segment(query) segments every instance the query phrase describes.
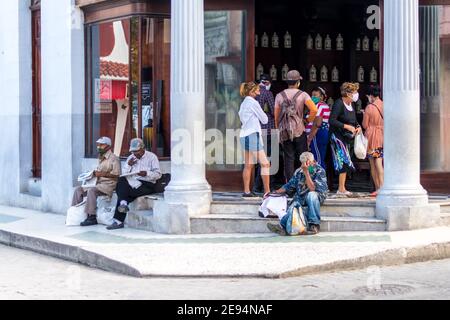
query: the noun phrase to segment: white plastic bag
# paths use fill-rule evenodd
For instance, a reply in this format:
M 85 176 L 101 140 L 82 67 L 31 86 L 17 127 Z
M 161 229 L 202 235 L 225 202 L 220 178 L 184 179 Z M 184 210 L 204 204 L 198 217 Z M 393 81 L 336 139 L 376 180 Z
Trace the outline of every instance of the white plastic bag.
M 87 219 L 87 215 L 85 211 L 86 202 L 83 203 L 79 205 L 70 207 L 67 212 L 66 221 L 66 226 L 80 226 L 81 222 L 85 221 Z
M 303 235 L 307 233 L 307 220 L 302 208 L 303 207 L 294 207 L 289 214 L 290 214 L 287 221 L 286 227 L 286 231 L 290 236 L 294 236 Z
M 115 207 L 101 207 L 103 208 L 98 208 L 97 213 L 97 220 L 98 224 L 100 224 L 108 226 L 113 224 L 114 220 L 113 220 L 115 212 Z
M 367 138 L 364 136 L 362 132 L 360 132 L 360 133 L 356 135 L 354 145 L 354 152 L 356 157 L 361 160 L 365 160 L 367 156 L 367 152 L 368 142 Z
M 263 212 L 264 217 L 267 217 L 271 215 L 275 215 L 279 217 L 280 221 L 286 214 L 287 206 L 287 198 L 286 196 L 276 197 L 270 196 L 266 199 L 265 199 L 259 210 L 262 214 Z
M 114 223 L 113 219 L 115 211 L 115 203 L 117 200 L 115 201 L 111 198 L 107 196 L 101 196 L 97 198 L 97 222 L 100 224 L 108 226 Z

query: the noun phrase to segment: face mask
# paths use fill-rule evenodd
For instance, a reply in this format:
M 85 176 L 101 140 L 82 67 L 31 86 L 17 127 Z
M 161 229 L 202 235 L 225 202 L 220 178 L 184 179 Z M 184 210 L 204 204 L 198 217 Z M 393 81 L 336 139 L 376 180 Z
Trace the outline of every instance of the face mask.
M 318 97 L 312 97 L 312 101 L 317 105 L 320 101 L 320 98 Z
M 359 99 L 359 93 L 358 92 L 354 94 L 353 93 L 352 101 L 356 103 Z
M 308 169 L 310 174 L 313 174 L 314 172 L 314 166 L 310 165 Z
M 268 85 L 264 87 L 267 89 L 265 90 L 270 91 L 271 87 L 271 85 Z
M 100 147 L 97 147 L 97 150 L 100 155 L 104 155 L 107 151 L 104 149 Z

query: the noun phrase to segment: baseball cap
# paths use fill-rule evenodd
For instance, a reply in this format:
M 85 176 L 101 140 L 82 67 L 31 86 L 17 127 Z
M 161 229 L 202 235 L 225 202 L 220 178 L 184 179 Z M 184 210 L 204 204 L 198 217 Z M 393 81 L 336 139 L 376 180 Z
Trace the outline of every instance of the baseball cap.
M 130 143 L 130 147 L 129 151 L 131 152 L 135 152 L 140 150 L 146 147 L 142 139 L 136 138 L 134 139 L 132 139 Z
M 295 70 L 292 70 L 287 73 L 287 81 L 296 81 L 303 80 L 303 79 L 300 74 L 299 71 Z
M 268 74 L 262 74 L 260 77 L 260 82 L 265 81 L 270 81 L 272 80 Z
M 110 138 L 106 137 L 102 137 L 95 142 L 98 144 L 105 144 L 111 146 L 112 146 L 112 142 Z

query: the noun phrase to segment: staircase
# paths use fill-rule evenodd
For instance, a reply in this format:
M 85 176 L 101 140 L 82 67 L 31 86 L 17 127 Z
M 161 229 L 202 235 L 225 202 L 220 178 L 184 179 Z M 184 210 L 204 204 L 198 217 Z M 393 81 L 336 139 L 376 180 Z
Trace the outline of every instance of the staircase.
M 268 233 L 267 223 L 271 221 L 277 222 L 279 219 L 265 219 L 258 216 L 259 207 L 261 203 L 261 199 L 249 200 L 241 198 L 238 194 L 228 193 L 214 193 L 211 209 L 211 214 L 203 216 L 191 218 L 191 234 L 239 233 Z M 321 210 L 322 221 L 321 226 L 321 232 L 378 231 L 386 231 L 386 221 L 377 219 L 375 213 L 375 200 L 368 198 L 357 198 L 355 199 L 327 199 Z M 129 227 L 149 231 L 153 230 L 152 222 L 153 218 L 153 214 L 152 210 L 154 202 L 163 197 L 159 195 L 140 198 L 131 206 L 126 222 Z
M 450 226 L 450 201 L 446 202 L 441 204 L 441 219 L 442 225 L 446 226 Z
M 223 196 L 217 195 L 213 199 L 210 215 L 191 218 L 191 233 L 196 234 L 227 233 L 268 233 L 267 224 L 270 220 L 277 223 L 278 219 L 270 219 L 260 218 L 258 214 L 261 199 L 255 200 L 244 200 L 236 196 Z M 375 202 L 370 200 L 328 199 L 321 209 L 322 222 L 321 227 L 322 232 L 376 231 L 386 231 L 386 221 L 375 218 Z

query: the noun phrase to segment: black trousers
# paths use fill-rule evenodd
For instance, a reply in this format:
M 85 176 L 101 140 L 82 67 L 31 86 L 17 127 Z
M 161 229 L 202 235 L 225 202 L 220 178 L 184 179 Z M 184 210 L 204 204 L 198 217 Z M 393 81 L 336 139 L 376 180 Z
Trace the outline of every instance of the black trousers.
M 296 138 L 292 141 L 290 140 L 283 142 L 284 160 L 285 178 L 289 181 L 293 176 L 295 172 L 300 166 L 300 158 L 299 160 L 301 154 L 308 151 L 307 140 L 307 136 L 304 132 L 300 137 Z
M 121 201 L 125 201 L 129 204 L 138 198 L 146 195 L 155 194 L 155 185 L 149 182 L 142 182 L 142 186 L 136 189 L 132 188 L 129 184 L 126 178 L 123 177 L 119 179 L 116 189 L 116 192 L 118 197 L 118 201 L 116 207 L 115 214 L 114 218 L 122 222 L 124 222 L 126 218 L 126 213 L 121 213 L 117 211 Z

